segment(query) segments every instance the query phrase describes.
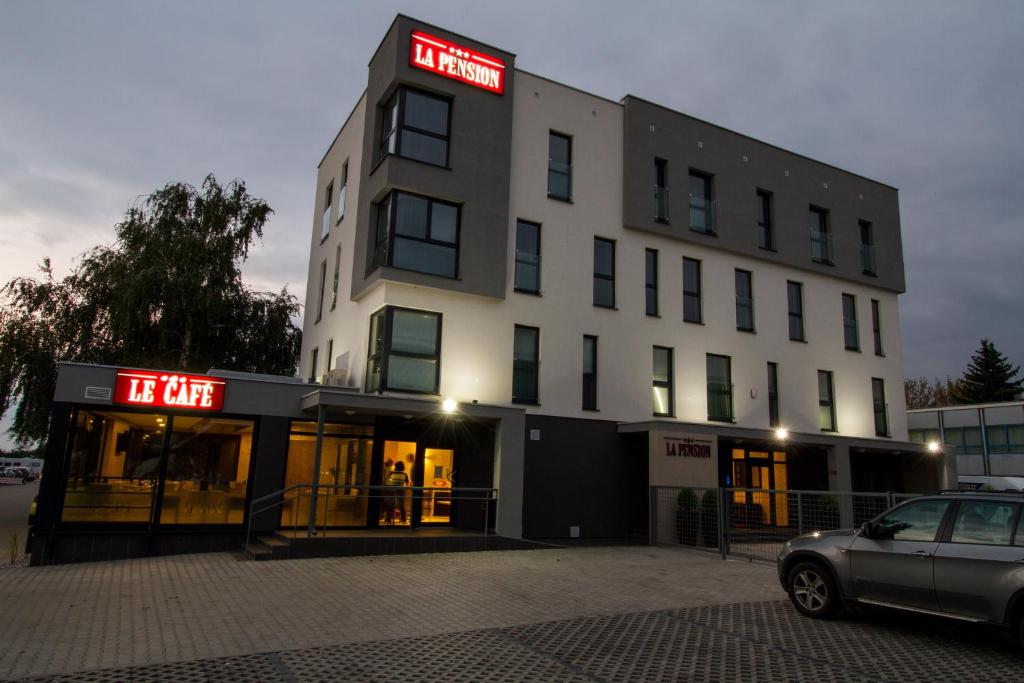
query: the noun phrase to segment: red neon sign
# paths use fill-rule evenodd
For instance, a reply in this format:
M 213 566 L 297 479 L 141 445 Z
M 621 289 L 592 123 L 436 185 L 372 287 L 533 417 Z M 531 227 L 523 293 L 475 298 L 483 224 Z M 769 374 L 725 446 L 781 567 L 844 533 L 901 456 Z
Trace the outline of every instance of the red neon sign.
M 506 63 L 498 58 L 483 54 L 429 34 L 414 30 L 411 35 L 410 58 L 410 65 L 498 94 L 503 94 Z
M 118 404 L 139 405 L 168 408 L 184 408 L 202 410 L 218 411 L 222 409 L 226 382 L 217 378 L 168 372 L 160 372 L 129 370 L 117 370 L 113 401 Z

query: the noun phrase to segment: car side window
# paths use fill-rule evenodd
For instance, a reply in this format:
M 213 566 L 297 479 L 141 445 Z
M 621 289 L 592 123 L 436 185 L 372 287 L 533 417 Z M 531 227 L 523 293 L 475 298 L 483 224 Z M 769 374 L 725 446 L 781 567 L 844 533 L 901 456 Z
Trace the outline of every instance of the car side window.
M 963 543 L 1008 546 L 1010 543 L 1017 510 L 1015 504 L 1006 502 L 963 500 L 958 511 L 950 540 L 954 543 Z
M 950 503 L 948 500 L 924 500 L 908 503 L 887 514 L 877 521 L 881 527 L 892 531 L 892 540 L 907 541 L 933 541 Z

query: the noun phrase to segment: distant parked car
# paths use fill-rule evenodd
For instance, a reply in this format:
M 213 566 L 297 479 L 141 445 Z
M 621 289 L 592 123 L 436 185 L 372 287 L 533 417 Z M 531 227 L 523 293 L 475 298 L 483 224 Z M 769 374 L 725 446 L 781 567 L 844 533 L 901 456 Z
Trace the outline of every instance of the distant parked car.
M 797 611 L 815 619 L 834 615 L 844 606 L 866 605 L 893 608 L 1009 627 L 1022 647 L 1024 643 L 1024 496 L 1018 493 L 952 492 L 914 498 L 897 506 L 855 530 L 818 532 L 802 535 L 786 543 L 777 560 L 779 578 Z
M 0 470 L 0 483 L 5 484 L 22 484 L 26 483 L 27 472 L 13 468 L 4 468 Z

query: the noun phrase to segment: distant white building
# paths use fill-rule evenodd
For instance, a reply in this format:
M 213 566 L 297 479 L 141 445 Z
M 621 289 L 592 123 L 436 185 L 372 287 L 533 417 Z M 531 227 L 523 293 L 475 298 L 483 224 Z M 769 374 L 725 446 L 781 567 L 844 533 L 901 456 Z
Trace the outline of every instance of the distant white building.
M 912 441 L 926 444 L 932 442 L 939 444 L 948 455 L 955 456 L 958 473 L 962 475 L 1011 476 L 1024 476 L 1024 401 L 910 410 L 908 414 L 909 437 Z

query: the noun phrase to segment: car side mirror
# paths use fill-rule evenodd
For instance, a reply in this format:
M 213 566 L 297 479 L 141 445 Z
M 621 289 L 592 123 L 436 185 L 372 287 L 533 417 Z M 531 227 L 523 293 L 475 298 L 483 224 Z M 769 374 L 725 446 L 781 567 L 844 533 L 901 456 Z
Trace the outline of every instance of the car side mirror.
M 871 539 L 875 538 L 876 531 L 876 527 L 874 523 L 870 521 L 864 523 L 861 527 L 861 534 L 864 538 Z

